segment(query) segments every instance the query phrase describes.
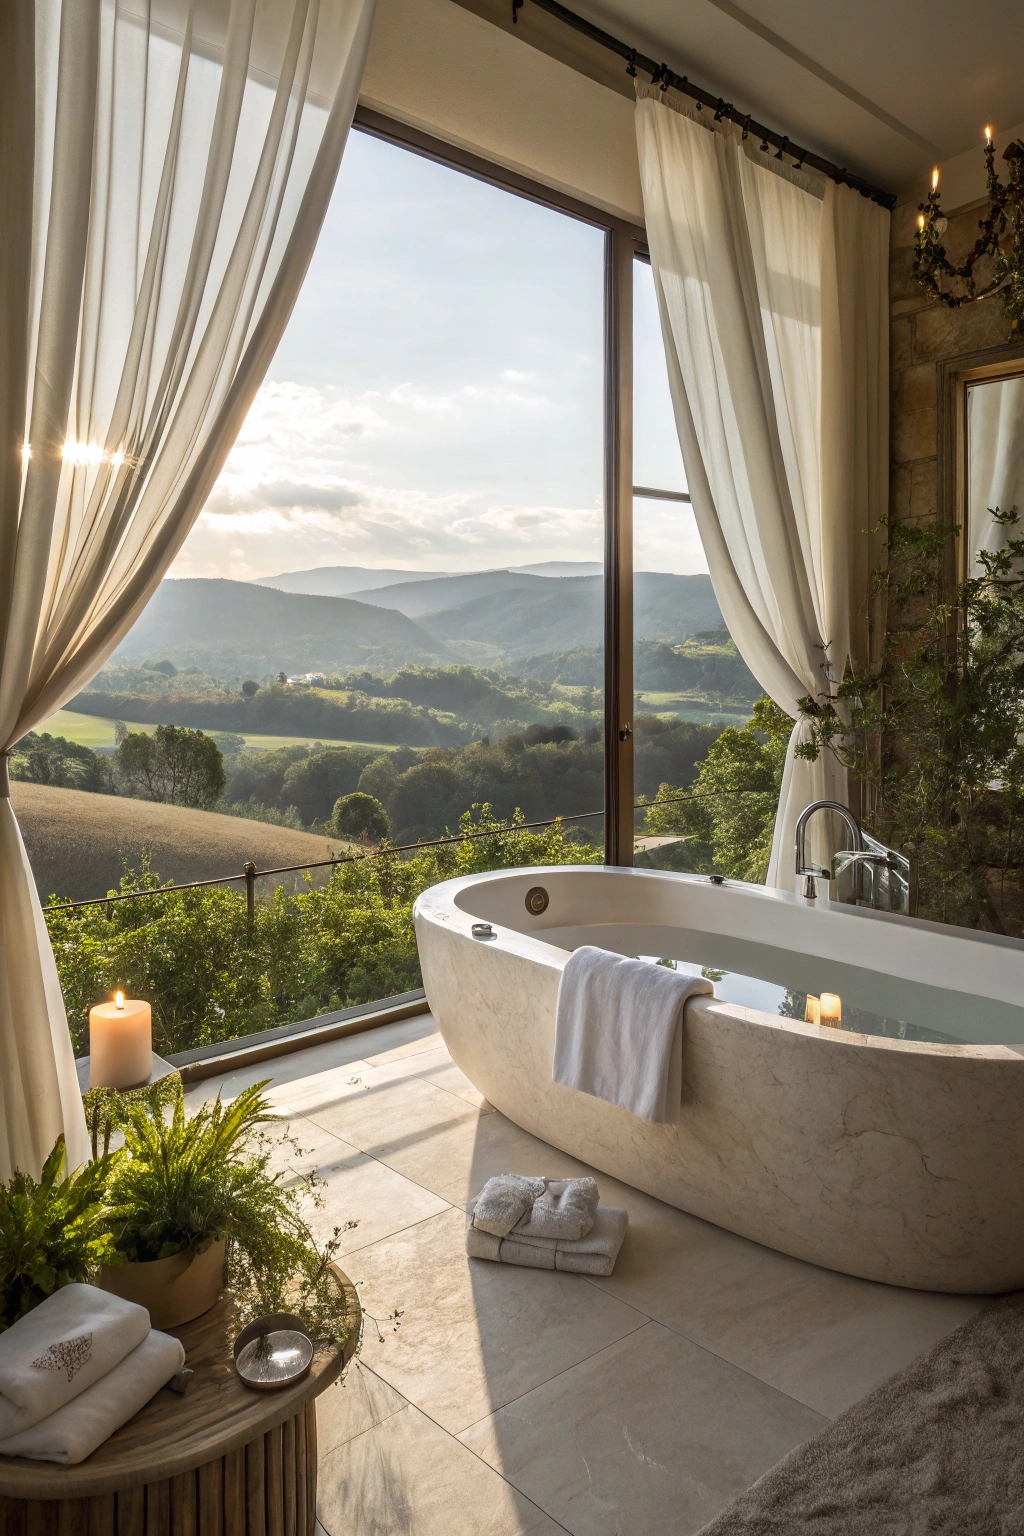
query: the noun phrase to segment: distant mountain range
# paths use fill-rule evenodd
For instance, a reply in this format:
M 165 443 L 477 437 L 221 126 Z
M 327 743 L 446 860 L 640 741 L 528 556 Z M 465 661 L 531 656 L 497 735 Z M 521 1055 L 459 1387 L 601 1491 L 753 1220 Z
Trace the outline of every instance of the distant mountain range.
M 286 591 L 265 584 L 213 579 L 166 580 L 112 659 L 122 665 L 167 658 L 180 668 L 193 665 L 214 676 L 266 676 L 282 670 L 290 674 L 315 671 L 342 672 L 361 667 L 379 670 L 466 660 L 499 667 L 542 653 L 601 648 L 603 632 L 603 578 L 581 561 L 586 574 L 550 575 L 508 570 L 420 577 L 388 584 L 379 578 L 408 572 L 373 571 L 380 585 L 360 589 L 357 598 Z M 637 640 L 677 641 L 723 625 L 709 576 L 639 572 L 634 582 L 634 632 Z M 336 568 L 351 575 L 358 568 Z M 560 571 L 568 563 L 551 562 Z M 312 573 L 292 573 L 295 580 Z
M 323 596 L 347 596 L 367 589 L 390 585 L 394 583 L 443 577 L 450 574 L 442 571 L 409 571 L 351 566 L 329 566 L 259 578 L 247 584 L 268 587 L 287 592 Z
M 450 578 L 458 573 L 435 571 L 413 571 L 353 566 L 328 566 L 257 578 L 251 584 L 275 588 L 284 591 L 326 596 L 343 596 L 386 587 L 399 583 L 419 583 L 438 578 Z M 512 573 L 550 577 L 581 576 L 601 573 L 603 567 L 597 562 L 546 561 L 537 564 L 508 568 Z M 500 574 L 494 572 L 470 574 Z M 395 606 L 389 602 L 380 606 Z
M 144 659 L 167 658 L 180 668 L 194 665 L 213 676 L 264 676 L 283 670 L 290 674 L 319 670 L 341 672 L 364 665 L 392 669 L 406 662 L 424 665 L 456 660 L 449 648 L 402 613 L 343 598 L 289 593 L 224 579 L 164 580 L 141 617 L 111 658 L 115 664 L 136 664 Z

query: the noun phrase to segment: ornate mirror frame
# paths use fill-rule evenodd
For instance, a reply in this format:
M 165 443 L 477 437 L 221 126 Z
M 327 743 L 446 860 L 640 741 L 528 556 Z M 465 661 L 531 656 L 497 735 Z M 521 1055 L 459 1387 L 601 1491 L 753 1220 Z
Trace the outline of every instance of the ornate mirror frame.
M 1024 376 L 1024 343 L 1014 343 L 1000 348 L 992 348 L 942 361 L 937 366 L 937 518 L 946 527 L 960 526 L 960 533 L 951 541 L 946 573 L 947 590 L 951 593 L 968 573 L 969 545 L 967 538 L 967 466 L 968 388 L 974 384 Z

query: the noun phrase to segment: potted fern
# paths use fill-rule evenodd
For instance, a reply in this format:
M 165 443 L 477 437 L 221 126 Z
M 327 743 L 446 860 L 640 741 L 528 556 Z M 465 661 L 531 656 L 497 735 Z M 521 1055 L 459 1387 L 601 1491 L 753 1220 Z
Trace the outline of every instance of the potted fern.
M 320 1248 L 302 1216 L 303 1195 L 313 1193 L 310 1177 L 291 1189 L 269 1168 L 274 1148 L 263 1127 L 276 1119 L 259 1083 L 242 1091 L 233 1101 L 212 1100 L 187 1118 L 180 1088 L 168 1118 L 156 1098 L 126 1103 L 121 1124 L 125 1145 L 114 1158 L 106 1185 L 113 1244 L 99 1271 L 100 1286 L 147 1307 L 155 1328 L 177 1327 L 209 1309 L 227 1284 L 242 1320 L 278 1310 L 300 1314 L 314 1338 L 335 1338 L 345 1331 L 346 1307 L 329 1267 L 338 1249 L 337 1237 Z
M 60 1137 L 44 1164 L 39 1181 L 18 1170 L 6 1184 L 0 1185 L 0 1333 L 7 1329 L 62 1285 L 93 1280 L 98 1265 L 104 1263 L 115 1249 L 104 1192 L 112 1159 L 103 1156 L 72 1175 L 67 1173 L 64 1137 Z

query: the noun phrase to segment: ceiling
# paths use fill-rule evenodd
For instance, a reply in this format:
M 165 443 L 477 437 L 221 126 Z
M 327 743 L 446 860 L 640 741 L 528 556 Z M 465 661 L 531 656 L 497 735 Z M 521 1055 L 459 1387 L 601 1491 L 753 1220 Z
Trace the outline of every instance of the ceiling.
M 852 0 L 706 0 L 568 0 L 573 9 L 630 44 L 668 64 L 811 149 L 893 191 L 908 191 L 931 165 L 980 145 L 986 122 L 1003 131 L 1024 122 L 1024 5 L 1020 0 Z

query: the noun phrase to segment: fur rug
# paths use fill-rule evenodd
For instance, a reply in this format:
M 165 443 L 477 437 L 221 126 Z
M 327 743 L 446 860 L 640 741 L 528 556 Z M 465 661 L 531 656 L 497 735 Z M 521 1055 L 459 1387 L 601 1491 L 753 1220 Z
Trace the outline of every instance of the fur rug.
M 702 1536 L 1024 1536 L 1024 1291 L 1002 1298 L 981 1311 L 902 1371 L 888 1379 L 816 1436 L 784 1459 L 698 1534 Z

